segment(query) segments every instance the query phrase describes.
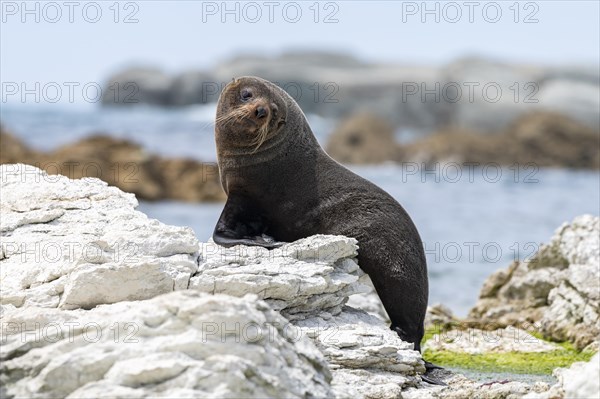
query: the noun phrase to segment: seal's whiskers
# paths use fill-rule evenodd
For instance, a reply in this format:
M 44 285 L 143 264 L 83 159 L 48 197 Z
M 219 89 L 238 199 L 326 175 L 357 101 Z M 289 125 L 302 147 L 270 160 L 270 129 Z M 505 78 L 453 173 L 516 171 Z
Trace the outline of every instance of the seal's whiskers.
M 220 116 L 215 120 L 215 124 L 220 124 L 227 125 L 233 122 L 238 122 L 244 118 L 249 116 L 251 111 L 248 107 L 241 107 L 234 109 L 230 112 Z
M 251 143 L 251 145 L 256 145 L 253 151 L 254 154 L 260 147 L 263 144 L 267 137 L 269 132 L 269 128 L 270 116 L 269 116 L 268 120 L 260 127 L 255 138 Z

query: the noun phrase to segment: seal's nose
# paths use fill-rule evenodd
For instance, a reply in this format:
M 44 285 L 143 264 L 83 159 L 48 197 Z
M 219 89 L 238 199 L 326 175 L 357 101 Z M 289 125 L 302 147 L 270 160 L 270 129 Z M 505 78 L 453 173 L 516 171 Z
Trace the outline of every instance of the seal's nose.
M 267 116 L 268 113 L 266 108 L 262 106 L 258 106 L 255 112 L 256 117 L 259 119 L 263 118 L 263 117 Z

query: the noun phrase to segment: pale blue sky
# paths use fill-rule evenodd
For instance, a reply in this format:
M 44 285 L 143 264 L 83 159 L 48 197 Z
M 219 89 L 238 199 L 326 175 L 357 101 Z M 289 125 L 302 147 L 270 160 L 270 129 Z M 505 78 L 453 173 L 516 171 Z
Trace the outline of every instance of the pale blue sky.
M 483 16 L 483 7 L 491 2 L 480 2 L 474 10 L 474 23 L 468 21 L 468 8 L 459 0 L 463 17 L 455 24 L 442 20 L 438 24 L 430 14 L 426 23 L 421 23 L 420 14 L 403 16 L 403 12 L 422 6 L 422 2 L 383 2 L 349 1 L 336 2 L 326 10 L 323 2 L 319 4 L 321 22 L 327 12 L 337 11 L 338 23 L 314 23 L 313 1 L 299 3 L 303 14 L 298 23 L 285 22 L 282 9 L 290 2 L 281 1 L 275 9 L 273 24 L 267 21 L 268 8 L 262 5 L 263 17 L 258 23 L 232 21 L 234 16 L 227 16 L 229 23 L 221 23 L 220 15 L 203 15 L 203 3 L 188 1 L 136 1 L 138 23 L 114 23 L 113 1 L 99 1 L 103 15 L 97 23 L 85 22 L 82 13 L 83 2 L 74 11 L 74 23 L 69 23 L 68 8 L 61 7 L 62 17 L 56 24 L 46 21 L 40 7 L 40 22 L 36 23 L 30 14 L 24 24 L 21 20 L 21 8 L 13 16 L 14 6 L 21 7 L 21 2 L 2 1 L 1 54 L 2 82 L 103 82 L 110 73 L 130 64 L 152 65 L 171 71 L 209 67 L 240 52 L 270 54 L 293 48 L 333 49 L 350 52 L 366 60 L 417 64 L 444 63 L 462 56 L 476 54 L 511 61 L 551 64 L 598 64 L 600 47 L 599 14 L 599 1 L 549 1 L 519 2 L 519 23 L 514 22 L 514 1 L 498 2 L 503 14 L 498 23 L 487 23 Z M 136 9 L 121 2 L 119 20 Z M 537 23 L 523 23 L 524 16 L 534 11 Z M 494 18 L 495 8 L 488 6 L 488 18 Z M 454 18 L 456 9 L 447 8 L 448 18 Z M 53 19 L 55 10 L 48 8 L 46 17 Z M 221 2 L 204 2 L 204 7 L 210 4 L 220 6 Z M 88 17 L 94 18 L 93 8 L 88 8 Z M 288 16 L 293 17 L 293 7 L 288 9 Z M 29 1 L 27 6 L 34 8 L 36 2 Z M 428 7 L 435 8 L 435 2 L 429 2 Z M 444 3 L 438 3 L 441 11 Z

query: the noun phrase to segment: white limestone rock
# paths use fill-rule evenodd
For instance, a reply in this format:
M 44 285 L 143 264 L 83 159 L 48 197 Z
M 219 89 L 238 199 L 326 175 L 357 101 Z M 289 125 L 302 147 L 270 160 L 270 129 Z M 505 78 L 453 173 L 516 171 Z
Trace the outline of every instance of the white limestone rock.
M 57 307 L 68 309 L 91 308 L 99 304 L 145 299 L 178 289 L 186 289 L 191 275 L 197 271 L 198 242 L 191 229 L 165 225 L 135 210 L 137 203 L 135 197 L 94 178 L 72 180 L 60 175 L 48 175 L 32 165 L 0 165 L 1 198 L 0 209 L 2 213 L 1 234 L 2 257 L 0 261 L 0 299 L 2 304 L 12 304 L 18 307 L 26 306 Z
M 361 270 L 359 270 L 359 282 L 367 287 L 367 292 L 351 295 L 348 300 L 347 305 L 353 308 L 362 310 L 378 318 L 385 323 L 391 324 L 389 317 L 377 293 L 369 276 Z
M 201 253 L 198 273 L 191 278 L 190 288 L 209 293 L 221 293 L 240 297 L 249 292 L 257 295 L 279 311 L 297 327 L 302 334 L 312 338 L 327 359 L 332 369 L 333 378 L 332 387 L 337 397 L 386 397 L 407 387 L 417 385 L 420 381 L 419 375 L 425 371 L 421 355 L 413 349 L 413 345 L 402 341 L 381 319 L 362 310 L 344 306 L 349 296 L 376 295 L 369 284 L 369 279 L 360 269 L 354 259 L 357 253 L 356 240 L 345 237 L 318 235 L 290 243 L 271 251 L 257 247 L 236 246 L 231 248 L 221 247 L 211 242 L 201 245 Z
M 488 383 L 483 383 L 471 380 L 460 374 L 456 374 L 445 382 L 449 385 L 445 387 L 429 387 L 417 389 L 411 388 L 403 392 L 402 399 L 463 399 L 467 398 L 472 399 L 515 399 L 520 398 L 529 393 L 547 390 L 547 385 L 543 383 L 531 385 L 520 381 L 495 381 Z
M 360 310 L 346 307 L 340 315 L 331 317 L 318 316 L 294 322 L 307 335 L 314 338 L 317 345 L 329 359 L 331 364 L 341 367 L 360 369 L 371 368 L 405 373 L 410 376 L 416 376 L 416 372 L 424 372 L 424 367 L 420 355 L 413 350 L 413 345 L 400 340 L 396 333 L 375 317 Z
M 2 330 L 2 361 L 0 376 L 5 396 L 40 398 L 55 397 L 81 398 L 142 397 L 327 397 L 332 395 L 329 384 L 331 376 L 325 359 L 308 338 L 302 336 L 278 313 L 252 295 L 241 298 L 222 295 L 209 295 L 188 290 L 165 294 L 149 300 L 102 305 L 90 310 L 70 310 L 35 307 L 17 308 L 11 305 L 3 306 L 2 323 L 16 328 Z M 26 340 L 35 340 L 35 349 L 26 350 Z
M 270 251 L 254 247 L 221 248 L 213 243 L 199 244 L 190 229 L 166 226 L 135 211 L 136 198 L 96 179 L 70 180 L 61 176 L 48 176 L 37 168 L 23 165 L 5 165 L 0 168 L 2 183 L 2 243 L 0 247 L 2 323 L 1 369 L 2 396 L 51 397 L 312 397 L 394 397 L 407 387 L 416 386 L 424 369 L 421 356 L 389 329 L 388 325 L 373 315 L 345 306 L 349 297 L 365 294 L 369 289 L 355 259 L 357 252 L 356 240 L 337 236 L 313 236 Z M 256 325 L 263 327 L 260 339 L 252 339 Z
M 581 349 L 596 341 L 600 333 L 600 218 L 589 215 L 582 215 L 557 229 L 550 243 L 542 246 L 537 254 L 527 262 L 515 262 L 508 270 L 495 273 L 485 283 L 478 302 L 469 314 L 471 318 L 482 323 L 495 323 L 501 326 L 511 325 L 518 326 L 532 325 L 549 338 L 560 341 L 569 340 Z
M 563 397 L 568 398 L 581 399 L 585 398 L 594 399 L 600 399 L 600 357 L 598 353 L 588 362 L 578 362 L 565 369 L 558 369 L 554 371 L 554 375 L 559 379 L 559 384 L 562 383 L 565 396 Z
M 229 295 L 240 296 L 250 293 L 258 295 L 290 320 L 298 319 L 323 311 L 338 315 L 350 295 L 368 291 L 367 287 L 358 282 L 359 267 L 355 260 L 358 248 L 355 239 L 339 236 L 329 236 L 317 235 L 291 243 L 270 251 L 260 247 L 235 246 L 227 249 L 210 242 L 202 245 L 198 272 L 191 278 L 189 287 L 203 292 L 214 293 L 225 293 Z
M 553 375 L 558 379 L 557 383 L 548 389 L 542 392 L 536 392 L 525 395 L 523 399 L 554 399 L 558 398 L 573 399 L 600 399 L 600 354 L 596 353 L 589 362 L 578 362 L 573 364 L 568 368 L 558 368 L 554 370 Z
M 303 333 L 313 339 L 317 346 L 327 358 L 333 373 L 332 387 L 337 397 L 394 398 L 402 389 L 419 385 L 420 376 L 425 370 L 421 354 L 413 350 L 413 345 L 402 341 L 385 323 L 375 316 L 358 309 L 345 307 L 339 315 L 333 316 L 327 313 L 323 313 L 317 316 L 294 321 Z

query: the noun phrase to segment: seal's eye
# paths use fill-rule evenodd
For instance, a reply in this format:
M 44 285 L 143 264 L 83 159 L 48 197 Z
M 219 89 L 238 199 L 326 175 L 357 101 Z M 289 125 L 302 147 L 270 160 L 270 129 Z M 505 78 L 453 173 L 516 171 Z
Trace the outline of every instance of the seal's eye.
M 246 101 L 251 98 L 252 98 L 252 92 L 248 89 L 243 89 L 241 92 L 241 97 L 242 101 Z

